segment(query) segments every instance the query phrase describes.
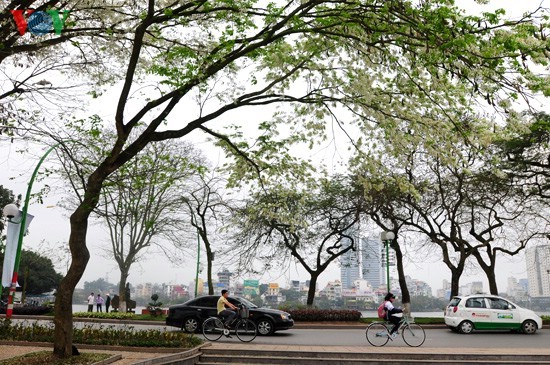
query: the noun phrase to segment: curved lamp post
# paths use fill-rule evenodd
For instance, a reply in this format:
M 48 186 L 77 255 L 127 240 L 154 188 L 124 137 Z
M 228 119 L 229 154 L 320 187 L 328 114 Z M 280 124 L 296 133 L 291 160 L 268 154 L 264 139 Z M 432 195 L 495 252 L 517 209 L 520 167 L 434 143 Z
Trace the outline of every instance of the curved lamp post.
M 382 231 L 380 237 L 381 235 L 381 241 L 384 243 L 386 252 L 386 272 L 387 288 L 388 294 L 390 291 L 390 283 L 389 262 L 389 246 L 391 242 L 395 237 L 395 234 L 391 231 Z
M 28 207 L 33 184 L 38 172 L 39 168 L 47 156 L 57 147 L 64 142 L 60 142 L 50 147 L 40 159 L 33 173 L 29 182 L 23 207 L 21 220 L 20 222 L 12 221 L 13 218 L 18 215 L 19 211 L 18 207 L 14 204 L 9 204 L 4 208 L 3 213 L 10 222 L 20 225 L 17 248 L 11 285 L 9 291 L 8 300 L 8 304 L 6 312 L 6 318 L 10 320 L 13 312 L 13 300 L 16 289 L 23 239 L 26 224 Z

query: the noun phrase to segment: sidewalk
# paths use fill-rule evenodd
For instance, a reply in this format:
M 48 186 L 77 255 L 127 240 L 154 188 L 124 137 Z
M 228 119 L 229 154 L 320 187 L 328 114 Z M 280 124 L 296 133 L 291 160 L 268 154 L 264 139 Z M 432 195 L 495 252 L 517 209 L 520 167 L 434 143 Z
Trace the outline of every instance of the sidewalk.
M 139 363 L 143 361 L 159 358 L 186 350 L 187 349 L 174 349 L 152 348 L 121 347 L 101 346 L 95 346 L 77 345 L 80 352 L 105 353 L 115 356 L 119 355 L 120 359 L 109 363 L 116 365 L 129 365 Z M 0 360 L 11 358 L 39 351 L 53 351 L 53 345 L 46 343 L 30 343 L 6 341 L 0 341 Z

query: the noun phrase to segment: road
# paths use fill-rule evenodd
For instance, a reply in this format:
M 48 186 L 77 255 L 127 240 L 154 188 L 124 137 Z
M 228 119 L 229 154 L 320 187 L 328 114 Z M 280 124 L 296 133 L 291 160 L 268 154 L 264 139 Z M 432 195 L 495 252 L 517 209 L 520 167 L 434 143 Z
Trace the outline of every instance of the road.
M 467 335 L 454 333 L 447 329 L 427 329 L 424 347 L 439 348 L 451 348 L 455 347 L 470 348 L 547 348 L 550 343 L 550 330 L 541 330 L 533 335 L 506 332 L 474 333 Z M 365 330 L 355 329 L 293 329 L 279 332 L 272 336 L 258 336 L 253 342 L 257 344 L 286 345 L 367 346 L 371 346 L 365 339 Z M 388 342 L 387 346 L 408 347 L 399 336 L 396 340 Z M 224 338 L 219 341 L 235 342 L 239 340 L 234 337 L 230 339 Z

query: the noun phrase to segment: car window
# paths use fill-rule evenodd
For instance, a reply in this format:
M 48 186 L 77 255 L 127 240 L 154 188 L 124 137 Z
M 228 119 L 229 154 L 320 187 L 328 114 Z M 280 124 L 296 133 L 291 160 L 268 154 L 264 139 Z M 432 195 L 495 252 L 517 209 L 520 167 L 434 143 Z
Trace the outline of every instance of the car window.
M 467 300 L 465 306 L 468 308 L 486 308 L 486 306 L 484 298 L 471 298 Z
M 493 309 L 503 310 L 508 309 L 509 302 L 499 298 L 487 298 L 489 299 L 490 307 Z
M 230 303 L 236 306 L 238 306 L 240 303 L 241 305 L 240 301 L 235 298 L 231 297 L 229 297 L 228 300 Z
M 253 303 L 249 301 L 248 300 L 243 298 L 239 298 L 240 301 L 249 308 L 257 308 L 257 306 Z
M 456 306 L 460 303 L 461 299 L 462 298 L 456 297 L 452 299 L 448 305 L 449 306 Z
M 206 296 L 204 297 L 200 297 L 193 303 L 189 305 L 204 307 L 216 307 L 218 298 L 217 297 Z

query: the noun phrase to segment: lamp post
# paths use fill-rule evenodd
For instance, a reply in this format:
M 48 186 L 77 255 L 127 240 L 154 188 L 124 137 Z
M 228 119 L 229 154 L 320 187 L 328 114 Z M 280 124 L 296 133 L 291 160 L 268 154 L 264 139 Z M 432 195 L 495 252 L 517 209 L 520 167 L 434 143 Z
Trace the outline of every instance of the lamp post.
M 9 204 L 4 208 L 3 212 L 10 222 L 20 224 L 20 227 L 16 252 L 14 267 L 11 284 L 8 297 L 8 304 L 6 312 L 6 318 L 10 320 L 13 312 L 13 301 L 17 283 L 21 252 L 27 217 L 27 214 L 29 202 L 33 184 L 38 172 L 39 168 L 47 156 L 57 147 L 63 143 L 61 142 L 50 147 L 40 159 L 34 171 L 28 184 L 26 195 L 22 211 L 21 222 L 10 221 L 19 213 L 18 207 L 14 204 Z
M 390 291 L 390 283 L 389 262 L 389 246 L 391 242 L 395 237 L 395 234 L 391 231 L 385 231 L 381 232 L 381 241 L 384 243 L 386 252 L 386 272 L 387 288 L 388 294 Z

